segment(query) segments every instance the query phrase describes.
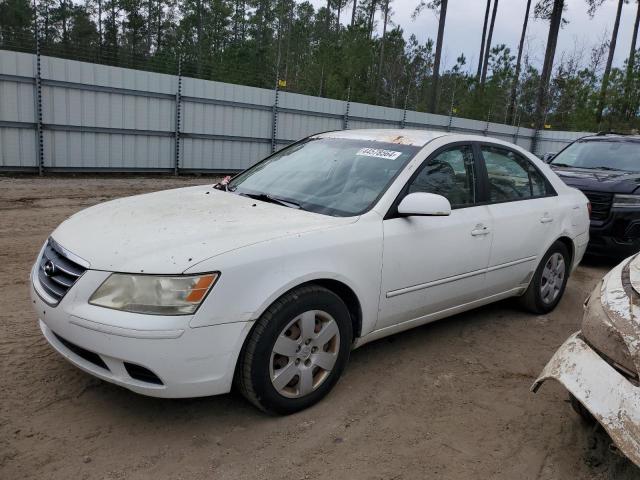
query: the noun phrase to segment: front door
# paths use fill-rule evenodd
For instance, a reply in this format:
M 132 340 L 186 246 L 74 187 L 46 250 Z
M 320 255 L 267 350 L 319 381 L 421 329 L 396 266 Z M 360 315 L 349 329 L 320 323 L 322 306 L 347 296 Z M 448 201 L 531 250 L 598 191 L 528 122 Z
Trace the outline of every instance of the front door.
M 452 206 L 451 216 L 415 217 L 399 217 L 392 214 L 383 222 L 384 242 L 381 299 L 377 329 L 388 327 L 411 320 L 428 319 L 429 315 L 482 298 L 486 289 L 484 282 L 491 246 L 493 225 L 487 205 L 477 205 L 477 165 L 471 145 L 461 144 L 438 151 L 426 160 L 407 185 L 400 196 L 415 192 L 425 192 L 443 195 L 449 200 Z

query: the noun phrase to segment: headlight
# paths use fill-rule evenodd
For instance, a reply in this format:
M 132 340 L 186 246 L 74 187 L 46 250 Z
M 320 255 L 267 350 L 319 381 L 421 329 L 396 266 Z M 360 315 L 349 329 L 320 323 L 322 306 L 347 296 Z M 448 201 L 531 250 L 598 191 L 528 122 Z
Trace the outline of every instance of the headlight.
M 612 206 L 615 208 L 640 208 L 640 195 L 632 195 L 615 194 L 614 197 Z
M 606 312 L 602 305 L 601 292 L 602 280 L 592 292 L 588 301 L 585 306 L 584 314 L 581 327 L 583 337 L 593 348 L 629 372 L 635 372 L 634 363 L 627 346 L 619 330 Z
M 168 315 L 186 315 L 194 313 L 211 288 L 219 277 L 219 273 L 214 273 L 192 276 L 131 275 L 115 273 L 110 275 L 94 293 L 89 300 L 90 304 L 118 310 L 145 314 Z

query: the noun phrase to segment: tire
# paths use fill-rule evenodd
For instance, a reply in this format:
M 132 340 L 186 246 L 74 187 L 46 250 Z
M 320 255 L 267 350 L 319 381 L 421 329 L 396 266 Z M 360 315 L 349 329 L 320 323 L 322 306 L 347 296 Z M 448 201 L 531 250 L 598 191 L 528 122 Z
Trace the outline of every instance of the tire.
M 596 424 L 596 420 L 593 416 L 576 397 L 569 393 L 569 399 L 572 407 L 575 412 L 581 417 L 583 421 L 590 425 Z
M 524 294 L 520 299 L 521 305 L 527 310 L 533 313 L 540 314 L 545 314 L 553 311 L 563 296 L 570 271 L 570 256 L 566 246 L 561 241 L 556 241 L 544 255 L 534 274 L 529 286 Z M 562 261 L 562 278 L 558 277 L 560 266 L 554 267 L 554 260 L 559 262 L 560 258 Z M 550 283 L 549 276 L 554 277 Z M 547 285 L 548 289 L 543 290 Z
M 295 289 L 281 297 L 268 308 L 255 324 L 242 349 L 236 370 L 235 383 L 242 394 L 252 403 L 263 411 L 273 414 L 289 414 L 308 408 L 321 400 L 336 384 L 348 361 L 353 337 L 351 318 L 347 307 L 340 297 L 325 288 L 313 284 Z

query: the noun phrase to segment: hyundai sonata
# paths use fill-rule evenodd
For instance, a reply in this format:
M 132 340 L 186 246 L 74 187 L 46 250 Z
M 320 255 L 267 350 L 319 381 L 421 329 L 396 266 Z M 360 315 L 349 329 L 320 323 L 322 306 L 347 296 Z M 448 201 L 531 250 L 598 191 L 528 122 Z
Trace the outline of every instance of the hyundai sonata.
M 44 245 L 32 270 L 31 294 L 42 332 L 53 348 L 78 367 L 98 377 L 143 394 L 160 397 L 191 397 L 226 393 L 235 385 L 254 404 L 268 412 L 290 413 L 313 405 L 330 391 L 345 368 L 351 350 L 373 340 L 508 297 L 518 297 L 529 310 L 540 313 L 551 311 L 560 301 L 569 275 L 581 260 L 588 241 L 588 201 L 582 193 L 565 185 L 546 164 L 516 145 L 490 138 L 431 131 L 389 130 L 349 130 L 314 135 L 277 152 L 228 181 L 212 186 L 199 186 L 146 194 L 103 203 L 75 214 L 58 227 Z

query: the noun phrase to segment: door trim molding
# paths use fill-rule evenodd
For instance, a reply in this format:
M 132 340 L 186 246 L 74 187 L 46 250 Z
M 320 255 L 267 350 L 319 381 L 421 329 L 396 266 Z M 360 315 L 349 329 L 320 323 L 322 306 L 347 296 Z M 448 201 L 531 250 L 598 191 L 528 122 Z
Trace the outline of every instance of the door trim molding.
M 468 278 L 487 273 L 506 268 L 535 260 L 537 259 L 537 256 L 531 256 L 521 259 L 508 262 L 490 267 L 444 278 L 429 282 L 406 287 L 386 292 L 386 298 L 392 298 L 401 295 L 449 283 Z

